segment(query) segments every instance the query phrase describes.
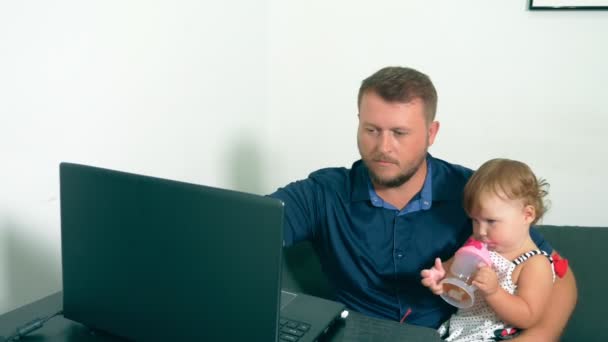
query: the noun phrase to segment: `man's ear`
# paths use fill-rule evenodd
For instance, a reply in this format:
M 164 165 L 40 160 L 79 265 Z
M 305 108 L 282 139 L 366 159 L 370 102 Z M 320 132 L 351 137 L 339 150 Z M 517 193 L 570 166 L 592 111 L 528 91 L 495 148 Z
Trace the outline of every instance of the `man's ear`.
M 435 138 L 440 127 L 440 123 L 438 121 L 435 121 L 431 122 L 428 128 L 428 146 L 432 146 L 434 142 Z

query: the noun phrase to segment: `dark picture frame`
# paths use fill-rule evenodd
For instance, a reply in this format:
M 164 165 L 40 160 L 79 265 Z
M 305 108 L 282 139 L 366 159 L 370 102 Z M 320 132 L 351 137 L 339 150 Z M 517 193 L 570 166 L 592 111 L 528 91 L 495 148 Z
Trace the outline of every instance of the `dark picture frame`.
M 608 10 L 608 0 L 529 0 L 529 9 L 532 10 Z

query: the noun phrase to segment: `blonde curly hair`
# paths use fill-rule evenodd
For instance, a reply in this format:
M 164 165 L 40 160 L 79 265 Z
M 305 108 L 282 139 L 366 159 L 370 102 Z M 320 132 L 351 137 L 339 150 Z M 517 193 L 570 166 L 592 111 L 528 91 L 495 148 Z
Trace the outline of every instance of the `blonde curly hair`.
M 548 193 L 549 184 L 543 178 L 537 178 L 528 165 L 522 162 L 508 159 L 499 158 L 487 161 L 472 175 L 465 187 L 463 204 L 465 210 L 469 216 L 476 208 L 479 208 L 482 194 L 491 193 L 500 196 L 505 196 L 511 200 L 522 200 L 526 206 L 529 205 L 535 209 L 535 218 L 532 225 L 539 221 L 548 209 L 548 202 L 544 199 Z

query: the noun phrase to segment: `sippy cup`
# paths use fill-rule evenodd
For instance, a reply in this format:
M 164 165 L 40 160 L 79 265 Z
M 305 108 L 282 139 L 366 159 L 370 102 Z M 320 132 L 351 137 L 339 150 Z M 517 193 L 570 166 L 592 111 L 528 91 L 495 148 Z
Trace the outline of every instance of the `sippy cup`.
M 440 296 L 448 303 L 459 308 L 467 308 L 472 306 L 474 302 L 474 292 L 477 288 L 471 284 L 471 277 L 476 271 L 480 263 L 484 263 L 489 266 L 493 265 L 486 245 L 477 240 L 470 238 L 456 253 L 452 264 L 446 277 L 440 283 L 443 287 L 443 292 Z

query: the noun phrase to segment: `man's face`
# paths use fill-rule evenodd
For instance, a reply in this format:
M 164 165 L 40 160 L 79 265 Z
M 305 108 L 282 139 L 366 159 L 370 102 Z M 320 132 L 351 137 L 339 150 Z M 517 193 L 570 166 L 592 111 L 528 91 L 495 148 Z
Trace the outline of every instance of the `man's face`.
M 439 125 L 437 121 L 427 125 L 423 102 L 419 99 L 415 99 L 407 103 L 393 102 L 387 102 L 373 91 L 368 91 L 362 97 L 359 108 L 359 122 L 357 138 L 360 155 L 369 170 L 374 185 L 384 187 L 397 187 L 407 182 L 419 169 L 425 159 L 428 147 L 433 144 Z

